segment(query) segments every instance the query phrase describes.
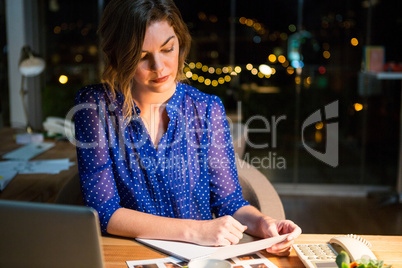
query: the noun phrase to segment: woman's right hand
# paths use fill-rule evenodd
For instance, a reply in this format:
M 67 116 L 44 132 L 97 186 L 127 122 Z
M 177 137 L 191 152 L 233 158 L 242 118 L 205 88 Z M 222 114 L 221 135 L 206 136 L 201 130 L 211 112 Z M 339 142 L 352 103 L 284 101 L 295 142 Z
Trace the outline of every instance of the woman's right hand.
M 222 246 L 226 245 L 237 244 L 243 236 L 243 232 L 248 228 L 242 224 L 231 216 L 224 216 L 213 220 L 199 221 L 195 221 L 195 230 L 193 238 L 193 242 L 200 245 L 215 246 Z

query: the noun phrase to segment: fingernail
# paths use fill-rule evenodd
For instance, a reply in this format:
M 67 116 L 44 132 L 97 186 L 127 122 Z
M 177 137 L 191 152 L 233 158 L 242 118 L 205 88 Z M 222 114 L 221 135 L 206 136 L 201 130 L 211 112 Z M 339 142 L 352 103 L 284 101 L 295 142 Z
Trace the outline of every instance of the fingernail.
M 288 239 L 286 240 L 290 241 L 294 239 L 293 236 L 288 236 Z

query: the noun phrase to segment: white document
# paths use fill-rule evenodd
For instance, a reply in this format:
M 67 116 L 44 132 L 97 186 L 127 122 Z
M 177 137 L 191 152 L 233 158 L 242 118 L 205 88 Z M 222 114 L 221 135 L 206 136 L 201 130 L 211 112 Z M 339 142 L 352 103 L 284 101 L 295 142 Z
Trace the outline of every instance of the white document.
M 4 169 L 0 169 L 0 191 L 2 191 L 7 185 L 15 176 L 17 173 L 18 172 L 12 169 L 7 169 L 9 170 Z
M 19 174 L 34 174 L 38 173 L 47 174 L 57 174 L 63 170 L 67 170 L 75 163 L 71 162 L 70 162 L 68 158 L 63 159 L 43 160 L 30 161 L 25 163 L 25 165 L 21 167 L 20 171 L 19 169 Z
M 16 160 L 26 160 L 26 161 L 38 155 L 55 146 L 55 143 L 51 142 L 43 142 L 41 143 L 34 143 L 28 144 L 22 147 L 10 152 L 3 155 L 2 157 L 3 159 Z
M 76 163 L 70 161 L 67 157 L 64 159 L 42 160 L 32 161 L 12 161 L 0 161 L 0 191 L 2 191 L 13 178 L 18 174 L 57 174 L 63 170 L 67 170 Z
M 25 161 L 0 161 L 0 191 L 4 190 L 4 189 L 7 185 L 16 175 L 18 173 L 19 167 L 24 164 Z
M 285 240 L 288 235 L 282 235 L 280 236 L 268 238 L 246 243 L 221 247 L 216 247 L 202 246 L 190 243 L 173 241 L 136 238 L 137 241 L 159 250 L 163 252 L 183 260 L 189 261 L 198 258 L 202 258 L 225 259 L 258 251 L 269 247 Z

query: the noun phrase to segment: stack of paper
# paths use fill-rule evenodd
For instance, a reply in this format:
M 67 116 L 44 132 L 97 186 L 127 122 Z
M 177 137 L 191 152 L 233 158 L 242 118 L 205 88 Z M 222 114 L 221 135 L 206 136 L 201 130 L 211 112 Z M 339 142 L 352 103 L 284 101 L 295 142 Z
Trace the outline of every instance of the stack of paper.
M 40 143 L 34 143 L 28 144 L 11 152 L 7 153 L 2 156 L 3 159 L 18 160 L 28 160 L 51 148 L 56 145 L 54 144 L 56 143 L 48 142 L 44 142 Z
M 70 166 L 75 164 L 67 159 L 42 160 L 32 161 L 27 161 L 30 159 L 46 151 L 55 146 L 55 143 L 51 142 L 41 142 L 39 143 L 31 143 L 3 155 L 1 158 L 11 160 L 9 161 L 0 161 L 0 191 L 2 191 L 11 180 L 18 174 L 35 174 L 39 173 L 52 174 L 56 174 L 64 170 L 68 170 Z
M 136 240 L 144 244 L 159 250 L 182 260 L 190 261 L 195 259 L 202 258 L 225 259 L 249 253 L 268 248 L 277 243 L 284 241 L 288 235 L 279 236 L 263 239 L 256 241 L 240 244 L 221 247 L 212 247 L 204 246 L 183 242 L 162 240 L 144 239 L 137 238 Z
M 64 170 L 68 170 L 75 163 L 68 160 L 70 159 L 55 159 L 53 160 L 47 160 L 25 161 L 21 160 L 17 161 L 0 161 L 0 191 L 4 189 L 9 182 L 14 178 L 16 174 L 39 174 L 37 173 L 46 174 L 56 174 Z

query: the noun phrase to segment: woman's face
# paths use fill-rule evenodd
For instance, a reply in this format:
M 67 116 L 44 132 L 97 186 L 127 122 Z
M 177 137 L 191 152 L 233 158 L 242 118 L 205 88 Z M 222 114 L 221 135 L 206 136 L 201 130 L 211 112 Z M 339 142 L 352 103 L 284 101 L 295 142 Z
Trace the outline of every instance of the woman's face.
M 176 86 L 176 79 L 178 68 L 179 44 L 178 39 L 173 29 L 167 21 L 157 21 L 150 24 L 146 30 L 141 57 L 134 76 L 134 91 L 139 92 L 143 91 L 143 90 L 162 93 L 175 90 Z

